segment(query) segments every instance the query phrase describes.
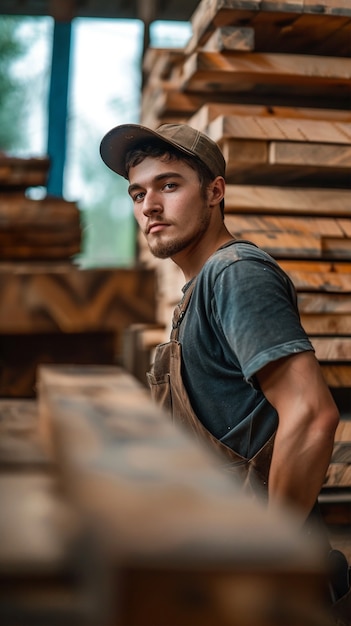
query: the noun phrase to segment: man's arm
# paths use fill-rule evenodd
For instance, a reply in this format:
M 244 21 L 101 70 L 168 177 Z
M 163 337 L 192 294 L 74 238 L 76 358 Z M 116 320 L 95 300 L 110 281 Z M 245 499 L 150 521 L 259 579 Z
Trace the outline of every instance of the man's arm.
M 256 376 L 265 396 L 278 413 L 279 421 L 275 441 L 269 478 L 269 503 L 273 505 L 281 503 L 293 506 L 304 519 L 308 516 L 317 498 L 324 481 L 332 452 L 335 432 L 339 419 L 338 411 L 328 387 L 325 382 L 318 362 L 313 352 L 307 351 L 283 358 L 264 367 Z

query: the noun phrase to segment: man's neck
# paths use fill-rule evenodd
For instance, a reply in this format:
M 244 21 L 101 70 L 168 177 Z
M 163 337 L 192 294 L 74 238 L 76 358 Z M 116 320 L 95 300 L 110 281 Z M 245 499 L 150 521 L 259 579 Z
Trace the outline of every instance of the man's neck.
M 187 282 L 196 276 L 200 271 L 210 256 L 223 245 L 234 239 L 233 237 L 229 232 L 224 225 L 214 238 L 212 235 L 209 240 L 205 237 L 197 244 L 196 248 L 188 249 L 183 251 L 174 257 L 172 259 L 182 271 L 186 282 Z

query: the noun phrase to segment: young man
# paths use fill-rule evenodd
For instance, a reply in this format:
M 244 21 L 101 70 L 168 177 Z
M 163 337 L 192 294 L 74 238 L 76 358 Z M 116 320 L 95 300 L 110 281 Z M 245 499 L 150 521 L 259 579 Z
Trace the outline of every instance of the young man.
M 111 130 L 101 141 L 101 156 L 108 167 L 129 180 L 129 194 L 133 203 L 135 216 L 153 254 L 159 258 L 171 258 L 182 270 L 185 278 L 184 297 L 178 308 L 179 319 L 174 321 L 171 342 L 159 347 L 149 379 L 155 397 L 198 436 L 206 439 L 223 452 L 223 456 L 248 489 L 255 489 L 259 481 L 267 494 L 270 505 L 285 503 L 299 512 L 302 521 L 308 517 L 320 491 L 331 456 L 338 413 L 309 340 L 300 324 L 294 289 L 288 277 L 269 255 L 249 242 L 234 241 L 224 222 L 225 162 L 219 147 L 205 135 L 185 125 L 164 125 L 154 131 L 138 125 L 122 125 Z

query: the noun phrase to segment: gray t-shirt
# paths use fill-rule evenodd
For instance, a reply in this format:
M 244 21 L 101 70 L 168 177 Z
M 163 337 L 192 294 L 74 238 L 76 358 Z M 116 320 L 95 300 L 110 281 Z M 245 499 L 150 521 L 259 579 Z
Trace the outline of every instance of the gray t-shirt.
M 282 357 L 299 352 L 314 350 L 301 325 L 297 307 L 295 290 L 289 278 L 268 254 L 248 242 L 231 242 L 218 250 L 206 263 L 197 277 L 195 286 L 189 306 L 180 327 L 179 340 L 182 346 L 182 377 L 195 413 L 207 429 L 224 443 L 246 458 L 251 458 L 264 444 L 276 429 L 278 421 L 277 413 L 266 399 L 258 385 L 255 374 L 267 364 Z

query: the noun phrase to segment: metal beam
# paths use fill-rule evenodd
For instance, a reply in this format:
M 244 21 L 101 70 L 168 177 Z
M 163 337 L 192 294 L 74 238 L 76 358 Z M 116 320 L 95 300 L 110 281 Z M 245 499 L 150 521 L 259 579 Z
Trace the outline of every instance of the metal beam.
M 49 97 L 48 143 L 47 150 L 51 163 L 48 180 L 47 193 L 53 196 L 62 197 L 63 193 L 63 186 L 64 170 L 66 154 L 66 133 L 68 106 L 68 94 L 71 38 L 71 21 L 55 21 L 52 54 L 51 79 Z

